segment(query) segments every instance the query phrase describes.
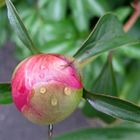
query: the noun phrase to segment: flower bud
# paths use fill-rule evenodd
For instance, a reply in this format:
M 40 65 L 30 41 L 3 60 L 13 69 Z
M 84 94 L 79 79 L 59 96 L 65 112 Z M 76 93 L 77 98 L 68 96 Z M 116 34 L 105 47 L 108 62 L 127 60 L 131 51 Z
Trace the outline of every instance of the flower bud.
M 17 67 L 13 74 L 12 81 L 12 94 L 14 102 L 17 107 L 24 115 L 27 118 L 31 121 L 35 123 L 44 125 L 47 124 L 53 124 L 60 121 L 64 119 L 68 116 L 75 110 L 81 99 L 82 98 L 83 86 L 82 86 L 80 74 L 78 70 L 78 65 L 75 59 L 66 57 L 62 55 L 50 54 L 39 54 L 30 57 L 22 61 Z

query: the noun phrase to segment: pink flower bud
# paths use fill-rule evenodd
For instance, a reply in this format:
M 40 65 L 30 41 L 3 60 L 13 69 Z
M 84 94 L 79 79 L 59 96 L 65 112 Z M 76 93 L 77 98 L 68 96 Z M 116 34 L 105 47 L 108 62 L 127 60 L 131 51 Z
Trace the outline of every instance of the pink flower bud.
M 77 66 L 78 65 L 73 58 L 69 58 L 62 55 L 50 54 L 39 54 L 30 57 L 21 62 L 17 67 L 13 75 L 12 80 L 12 94 L 14 102 L 19 110 L 23 113 L 25 117 L 29 119 L 31 121 L 38 124 L 52 124 L 60 121 L 64 119 L 72 113 L 75 109 L 79 103 L 82 97 L 83 88 Z

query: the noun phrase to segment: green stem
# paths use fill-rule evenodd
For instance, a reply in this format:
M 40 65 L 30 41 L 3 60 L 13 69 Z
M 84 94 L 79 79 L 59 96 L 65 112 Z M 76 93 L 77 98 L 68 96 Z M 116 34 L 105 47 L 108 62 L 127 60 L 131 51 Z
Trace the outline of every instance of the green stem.
M 48 140 L 52 140 L 53 132 L 53 125 L 51 124 L 49 124 L 48 129 Z
M 134 0 L 132 4 L 133 9 L 134 7 L 134 12 L 133 13 L 125 24 L 124 27 L 124 31 L 127 32 L 131 29 L 139 17 L 140 15 L 140 2 L 138 0 Z

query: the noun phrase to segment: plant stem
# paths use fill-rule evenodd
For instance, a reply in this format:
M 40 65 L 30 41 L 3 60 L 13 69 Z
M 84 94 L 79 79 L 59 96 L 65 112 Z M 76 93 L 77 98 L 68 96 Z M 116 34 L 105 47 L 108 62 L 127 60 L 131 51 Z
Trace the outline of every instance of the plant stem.
M 51 124 L 49 124 L 48 129 L 48 140 L 52 140 L 53 130 L 53 125 Z
M 124 27 L 124 31 L 127 32 L 131 29 L 137 20 L 140 15 L 140 5 L 139 0 L 134 0 L 133 4 L 132 2 L 132 7 L 134 8 L 134 12 L 133 13 L 130 17 L 128 21 L 125 23 Z

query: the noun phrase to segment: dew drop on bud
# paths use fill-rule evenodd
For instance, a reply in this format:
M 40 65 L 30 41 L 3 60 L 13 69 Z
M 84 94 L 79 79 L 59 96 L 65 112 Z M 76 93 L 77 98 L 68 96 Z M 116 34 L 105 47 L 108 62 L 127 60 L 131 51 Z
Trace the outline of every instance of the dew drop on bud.
M 40 89 L 40 93 L 43 94 L 45 94 L 47 91 L 46 87 L 41 87 Z
M 57 99 L 54 97 L 51 99 L 51 104 L 52 106 L 56 106 L 58 103 Z
M 41 70 L 44 70 L 45 68 L 44 64 L 43 66 L 42 64 L 40 67 Z
M 67 87 L 64 88 L 64 92 L 66 95 L 70 95 L 71 93 L 71 88 Z
M 44 74 L 40 74 L 39 77 L 42 79 L 45 77 Z

